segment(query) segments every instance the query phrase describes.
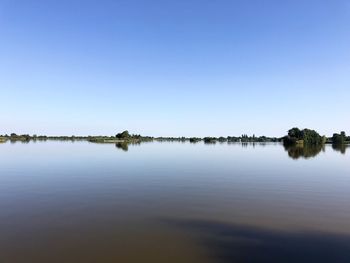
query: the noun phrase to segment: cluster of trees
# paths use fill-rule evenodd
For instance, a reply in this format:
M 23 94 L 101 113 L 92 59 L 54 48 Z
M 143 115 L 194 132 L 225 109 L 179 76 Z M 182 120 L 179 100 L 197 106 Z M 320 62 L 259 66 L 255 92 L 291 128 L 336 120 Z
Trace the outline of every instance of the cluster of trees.
M 330 143 L 335 145 L 339 145 L 346 144 L 350 143 L 350 136 L 346 136 L 346 134 L 343 130 L 340 134 L 336 133 L 334 133 L 332 137 L 328 138 L 324 136 L 322 136 L 317 132 L 315 130 L 307 129 L 300 130 L 299 128 L 293 128 L 288 131 L 288 135 L 283 138 L 283 141 L 285 145 L 303 144 L 306 145 L 321 145 L 326 143 Z
M 283 141 L 285 145 L 293 145 L 297 144 L 310 145 L 321 145 L 325 143 L 326 141 L 326 137 L 321 135 L 317 132 L 315 130 L 307 129 L 300 130 L 299 128 L 293 128 L 288 131 L 288 135 L 283 138 Z
M 253 133 L 253 136 L 248 136 L 246 133 L 239 138 L 241 142 L 278 142 L 279 140 L 278 138 L 274 137 L 268 137 L 264 136 L 256 137 Z
M 268 137 L 264 136 L 256 137 L 255 135 L 251 136 L 243 135 L 238 137 L 234 136 L 222 137 L 224 136 L 218 137 L 210 137 L 210 136 L 202 138 L 198 137 L 189 137 L 191 138 L 183 137 L 162 137 L 154 138 L 154 140 L 161 141 L 178 141 L 182 142 L 189 141 L 193 143 L 203 141 L 204 143 L 229 142 L 231 143 L 236 142 L 277 142 L 282 140 L 274 137 Z
M 218 139 L 215 137 L 204 137 L 203 140 L 205 143 L 215 143 Z
M 127 142 L 128 141 L 133 142 L 150 141 L 151 141 L 155 138 L 148 136 L 142 136 L 139 134 L 132 134 L 132 135 L 126 130 L 124 131 L 115 135 L 116 138 Z
M 131 136 L 127 130 L 125 131 L 124 131 L 120 133 L 116 134 L 115 138 L 116 137 L 118 139 L 127 139 L 131 138 Z
M 54 140 L 86 140 L 90 137 L 82 136 L 53 136 L 39 135 L 39 136 L 34 134 L 34 135 L 25 134 L 17 135 L 16 133 L 12 133 L 9 135 L 0 135 L 0 138 L 8 140 L 15 142 L 16 141 L 28 142 L 32 140 L 34 141 L 39 140 L 39 141 Z
M 118 133 L 114 136 L 89 136 L 88 139 L 89 142 L 102 143 L 114 143 L 119 144 L 115 146 L 117 147 L 120 146 L 120 143 L 133 143 L 140 142 L 149 141 L 153 140 L 153 138 L 148 136 L 144 136 L 132 134 L 132 136 L 126 129 L 124 132 Z M 126 148 L 124 144 L 123 147 L 118 147 L 121 148 Z
M 8 139 L 12 141 L 21 141 L 26 142 L 30 141 L 32 137 L 29 135 L 28 134 L 18 135 L 14 133 L 11 133 L 10 136 L 6 135 L 4 136 Z
M 6 135 L 0 136 L 0 142 L 4 142 L 8 140 L 12 142 L 20 141 L 23 142 L 36 141 L 36 140 L 40 141 L 53 140 L 68 141 L 84 140 L 92 142 L 113 142 L 117 140 L 132 141 L 146 141 L 153 140 L 153 137 L 144 137 L 140 135 L 130 135 L 128 131 L 123 131 L 125 132 L 119 133 L 115 136 L 73 136 L 75 135 L 69 136 L 60 136 L 32 135 L 26 134 L 18 135 L 15 133 L 11 133 L 10 135 Z
M 348 137 L 347 137 L 345 132 L 343 130 L 340 134 L 334 133 L 331 139 L 332 144 L 338 145 L 342 145 L 348 143 L 350 143 L 350 136 Z
M 188 140 L 192 143 L 195 143 L 201 141 L 201 138 L 196 137 L 192 137 Z
M 196 139 L 202 140 L 199 138 L 193 137 L 189 138 L 185 137 L 155 137 L 157 138 L 152 138 L 155 140 L 161 142 L 165 141 L 176 142 L 183 142 L 190 141 L 195 142 L 199 141 Z

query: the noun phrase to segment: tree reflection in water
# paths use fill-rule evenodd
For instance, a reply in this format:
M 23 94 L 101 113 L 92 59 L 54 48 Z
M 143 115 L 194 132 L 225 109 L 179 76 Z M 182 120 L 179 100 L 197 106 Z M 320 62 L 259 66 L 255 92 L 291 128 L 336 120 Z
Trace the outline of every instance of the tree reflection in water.
M 332 144 L 332 146 L 333 150 L 334 150 L 341 153 L 341 154 L 345 154 L 346 152 L 346 148 L 347 150 L 348 145 L 344 144 Z
M 284 145 L 285 150 L 287 151 L 290 158 L 295 159 L 303 158 L 305 159 L 312 158 L 318 155 L 321 151 L 324 152 L 325 150 L 325 146 L 323 145 L 316 145 L 312 146 L 302 145 Z
M 116 143 L 115 146 L 115 147 L 124 151 L 128 151 L 128 143 L 126 142 L 118 142 L 120 143 Z
M 138 141 L 134 142 L 134 141 L 129 142 L 131 141 L 125 141 L 123 142 L 119 142 L 115 144 L 115 147 L 118 149 L 120 149 L 126 152 L 129 150 L 129 145 L 136 146 L 136 145 L 140 145 L 142 143 Z M 141 142 L 144 143 L 148 143 L 146 142 Z

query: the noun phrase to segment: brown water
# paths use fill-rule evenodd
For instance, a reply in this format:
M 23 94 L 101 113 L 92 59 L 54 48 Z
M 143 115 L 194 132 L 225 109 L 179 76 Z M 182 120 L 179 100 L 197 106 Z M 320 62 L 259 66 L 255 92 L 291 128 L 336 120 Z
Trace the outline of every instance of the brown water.
M 61 263 L 154 262 L 206 263 L 213 262 L 350 262 L 350 158 L 346 148 L 334 149 L 330 146 L 314 150 L 286 149 L 280 144 L 234 144 L 146 143 L 122 148 L 109 144 L 95 144 L 84 142 L 34 142 L 26 144 L 0 144 L 0 263 Z

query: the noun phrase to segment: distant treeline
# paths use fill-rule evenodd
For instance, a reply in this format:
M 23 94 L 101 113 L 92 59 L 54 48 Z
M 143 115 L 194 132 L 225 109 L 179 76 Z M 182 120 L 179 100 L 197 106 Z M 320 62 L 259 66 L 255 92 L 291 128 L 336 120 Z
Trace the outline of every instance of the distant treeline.
M 153 137 L 137 135 L 130 135 L 128 131 L 124 131 L 124 132 L 116 134 L 115 136 L 74 136 L 76 135 L 68 136 L 57 136 L 35 135 L 31 135 L 27 134 L 17 135 L 16 133 L 12 133 L 9 135 L 0 135 L 0 142 L 3 142 L 9 140 L 14 142 L 19 141 L 23 142 L 36 141 L 58 140 L 61 141 L 85 141 L 105 143 L 110 142 L 127 142 L 148 141 L 153 140 Z
M 337 145 L 342 144 L 346 144 L 350 143 L 350 136 L 346 136 L 346 134 L 343 130 L 340 134 L 336 133 L 334 133 L 332 137 L 321 136 L 319 133 L 314 130 L 308 129 L 304 129 L 302 130 L 296 127 L 289 130 L 287 135 L 283 138 L 283 143 L 286 145 L 304 145 L 309 146 L 322 145 L 326 143 L 329 143 Z
M 88 137 L 82 136 L 56 136 L 36 135 L 30 135 L 26 134 L 18 135 L 14 133 L 9 134 L 11 135 L 0 135 L 0 140 L 20 141 L 24 142 L 28 142 L 32 140 L 36 141 L 36 140 L 40 141 L 53 140 L 87 140 Z
M 192 143 L 194 143 L 202 141 L 205 143 L 227 142 L 276 142 L 281 141 L 281 137 L 280 139 L 273 137 L 268 137 L 264 136 L 256 137 L 255 135 L 251 136 L 243 135 L 238 137 L 234 136 L 222 137 L 224 136 L 218 137 L 202 137 L 204 138 L 198 137 L 157 137 L 153 138 L 153 140 L 160 141 L 175 141 L 184 142 L 188 141 Z
M 64 141 L 86 141 L 98 143 L 136 143 L 150 141 L 173 141 L 184 142 L 188 141 L 194 143 L 202 141 L 206 143 L 227 142 L 231 143 L 238 142 L 248 143 L 249 142 L 259 142 L 263 143 L 270 142 L 282 142 L 286 145 L 321 145 L 326 143 L 339 144 L 345 144 L 350 143 L 350 137 L 346 136 L 345 132 L 336 133 L 331 137 L 328 138 L 319 134 L 319 133 L 314 130 L 308 129 L 291 128 L 286 136 L 280 138 L 274 137 L 260 136 L 250 135 L 244 134 L 240 136 L 214 137 L 162 137 L 142 136 L 138 134 L 130 134 L 128 131 L 124 131 L 113 136 L 59 136 L 33 135 L 24 134 L 20 135 L 13 133 L 9 135 L 0 135 L 0 143 L 9 140 L 13 142 L 19 141 L 23 142 L 36 141 L 57 140 Z

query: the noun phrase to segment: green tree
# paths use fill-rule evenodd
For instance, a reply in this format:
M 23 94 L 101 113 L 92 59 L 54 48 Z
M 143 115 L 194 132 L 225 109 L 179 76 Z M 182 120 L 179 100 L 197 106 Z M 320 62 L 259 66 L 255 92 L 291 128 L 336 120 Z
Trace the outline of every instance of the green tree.
M 291 129 L 288 132 L 288 136 L 289 136 L 298 140 L 301 140 L 303 137 L 303 130 L 302 132 L 299 128 L 295 127 Z
M 288 131 L 288 136 L 283 137 L 283 141 L 285 145 L 293 145 L 297 143 L 300 141 L 304 143 L 302 144 L 309 145 L 320 145 L 324 143 L 325 142 L 325 138 L 316 132 L 315 130 L 307 129 L 300 130 L 299 128 L 293 128 Z
M 346 139 L 346 135 L 345 132 L 341 132 L 341 134 L 334 133 L 332 137 L 332 143 L 336 145 L 345 144 Z
M 305 129 L 302 132 L 303 135 L 302 138 L 304 140 L 304 144 L 311 145 L 318 145 L 323 143 L 323 140 L 322 136 L 318 134 L 315 130 Z
M 204 142 L 205 143 L 215 143 L 217 139 L 214 137 L 205 137 L 203 138 Z
M 116 138 L 121 139 L 126 139 L 131 137 L 128 131 L 127 130 L 125 131 L 121 132 L 123 133 L 118 133 L 116 136 Z

